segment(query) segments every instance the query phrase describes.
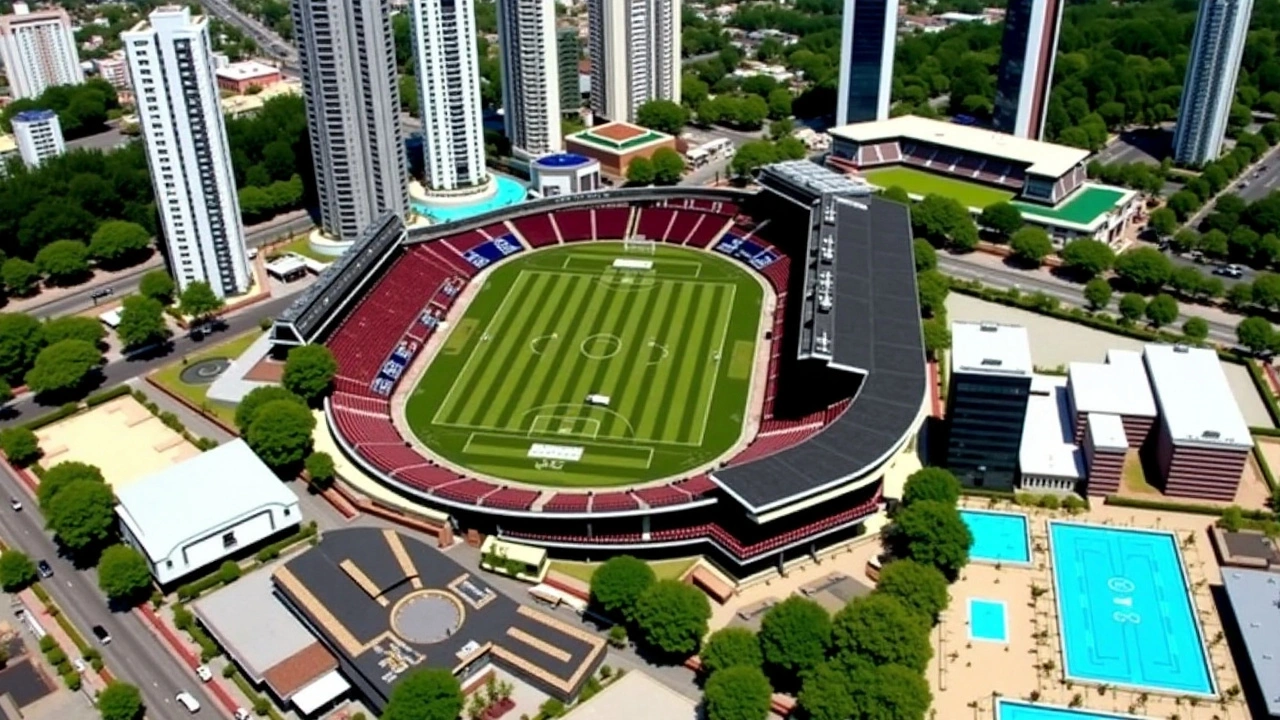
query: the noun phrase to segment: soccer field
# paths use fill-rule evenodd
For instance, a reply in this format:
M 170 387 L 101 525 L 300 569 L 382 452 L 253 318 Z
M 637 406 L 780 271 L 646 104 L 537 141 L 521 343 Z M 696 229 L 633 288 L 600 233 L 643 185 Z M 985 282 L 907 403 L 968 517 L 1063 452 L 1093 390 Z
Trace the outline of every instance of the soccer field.
M 460 465 L 503 478 L 555 486 L 598 486 L 628 484 L 676 474 L 719 457 L 738 439 L 745 413 L 764 290 L 746 269 L 729 260 L 694 250 L 656 245 L 652 254 L 627 252 L 620 242 L 549 249 L 510 260 L 494 270 L 444 343 L 407 402 L 406 415 L 411 429 L 432 450 Z M 651 262 L 652 268 L 616 268 L 618 260 Z
M 901 187 L 910 194 L 924 196 L 934 193 L 955 199 L 967 207 L 981 209 L 998 202 L 1011 200 L 1015 193 L 972 182 L 968 182 L 913 168 L 899 166 L 874 170 L 868 170 L 864 174 L 868 181 L 877 186 L 884 189 L 895 186 Z

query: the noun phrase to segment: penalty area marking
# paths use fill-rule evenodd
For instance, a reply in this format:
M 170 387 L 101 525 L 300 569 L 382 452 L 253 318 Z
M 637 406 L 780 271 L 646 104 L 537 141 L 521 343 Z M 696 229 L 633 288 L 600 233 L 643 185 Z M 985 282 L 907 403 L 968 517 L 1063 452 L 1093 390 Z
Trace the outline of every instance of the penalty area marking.
M 548 436 L 559 436 L 584 437 L 593 440 L 597 440 L 602 425 L 600 419 L 556 415 L 536 415 L 527 434 L 530 438 L 535 435 Z M 581 429 L 578 428 L 581 423 Z

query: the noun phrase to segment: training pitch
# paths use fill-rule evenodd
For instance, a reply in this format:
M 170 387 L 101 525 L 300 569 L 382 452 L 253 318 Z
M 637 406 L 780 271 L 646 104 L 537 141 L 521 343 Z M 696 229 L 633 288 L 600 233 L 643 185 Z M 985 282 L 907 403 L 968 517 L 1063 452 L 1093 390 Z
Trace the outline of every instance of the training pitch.
M 1013 192 L 990 187 L 974 182 L 969 182 L 913 168 L 900 166 L 870 170 L 863 173 L 869 182 L 883 189 L 898 186 L 910 194 L 922 196 L 936 194 L 955 199 L 967 207 L 981 209 L 998 202 L 1011 200 L 1014 196 Z
M 640 251 L 617 242 L 548 249 L 509 260 L 493 270 L 434 358 L 406 404 L 409 428 L 433 451 L 459 465 L 496 477 L 551 486 L 595 486 L 626 485 L 677 475 L 718 458 L 738 440 L 744 420 L 765 291 L 750 271 L 730 260 L 700 251 L 654 244 Z

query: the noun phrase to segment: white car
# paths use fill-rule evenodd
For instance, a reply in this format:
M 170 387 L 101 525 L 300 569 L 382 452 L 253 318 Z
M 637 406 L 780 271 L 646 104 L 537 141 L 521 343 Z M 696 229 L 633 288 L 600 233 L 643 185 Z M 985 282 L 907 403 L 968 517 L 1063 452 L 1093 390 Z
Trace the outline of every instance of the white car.
M 14 511 L 22 511 L 23 507 L 22 503 L 15 497 L 11 497 L 10 503 L 11 507 Z
M 237 708 L 234 715 L 235 720 L 251 720 L 251 716 L 248 710 L 244 708 Z
M 210 668 L 206 665 L 201 665 L 196 668 L 196 673 L 199 679 L 203 682 L 208 682 L 213 678 Z
M 199 711 L 201 707 L 199 703 L 190 693 L 184 691 L 178 693 L 175 697 L 176 701 L 191 713 L 195 713 Z

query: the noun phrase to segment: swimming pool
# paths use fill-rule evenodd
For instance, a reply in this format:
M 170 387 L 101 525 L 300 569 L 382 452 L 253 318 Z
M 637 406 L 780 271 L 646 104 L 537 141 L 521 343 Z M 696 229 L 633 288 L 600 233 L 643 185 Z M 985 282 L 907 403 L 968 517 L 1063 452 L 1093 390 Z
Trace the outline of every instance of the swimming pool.
M 494 173 L 490 175 L 496 183 L 496 190 L 493 195 L 469 204 L 458 204 L 440 205 L 424 203 L 418 200 L 411 200 L 412 209 L 419 214 L 428 217 L 436 223 L 443 223 L 463 220 L 522 202 L 526 199 L 527 191 L 525 186 L 513 178 Z
M 972 640 L 1003 643 L 1008 643 L 1008 632 L 1005 602 L 989 600 L 970 598 L 968 602 L 969 616 L 969 635 Z
M 964 509 L 959 512 L 973 536 L 974 542 L 970 550 L 970 559 L 976 561 L 1007 564 L 1030 564 L 1031 556 L 1028 517 L 1022 514 Z
M 1066 678 L 1170 693 L 1214 696 L 1215 685 L 1175 535 L 1167 532 L 1110 527 L 1055 521 L 1048 524 Z
M 996 720 L 1150 720 L 1134 715 L 1100 712 L 1059 706 L 1034 704 L 1001 698 L 996 702 Z

